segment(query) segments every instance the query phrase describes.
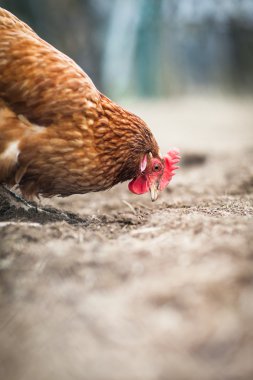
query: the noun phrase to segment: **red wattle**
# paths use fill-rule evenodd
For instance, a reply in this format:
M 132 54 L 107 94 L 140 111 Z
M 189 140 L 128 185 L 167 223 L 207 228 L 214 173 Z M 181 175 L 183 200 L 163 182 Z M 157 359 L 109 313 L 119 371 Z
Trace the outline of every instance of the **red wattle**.
M 137 177 L 137 178 L 132 180 L 128 185 L 129 190 L 133 193 L 137 194 L 141 194 L 145 193 L 149 191 L 148 185 L 146 177 L 141 175 L 142 176 Z

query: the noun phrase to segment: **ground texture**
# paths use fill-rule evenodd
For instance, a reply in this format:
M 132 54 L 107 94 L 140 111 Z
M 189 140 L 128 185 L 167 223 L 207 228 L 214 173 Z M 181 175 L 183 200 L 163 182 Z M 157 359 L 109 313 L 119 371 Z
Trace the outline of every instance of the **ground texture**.
M 129 104 L 130 108 L 148 121 L 165 153 L 171 145 L 180 147 L 183 156 L 181 169 L 157 203 L 151 204 L 148 196 L 135 196 L 128 193 L 126 183 L 107 192 L 45 201 L 42 205 L 68 211 L 63 219 L 57 214 L 18 210 L 1 201 L 0 211 L 0 378 L 8 380 L 87 380 L 244 380 L 253 378 L 253 134 L 253 99 L 228 99 L 208 97 L 192 97 L 169 101 Z

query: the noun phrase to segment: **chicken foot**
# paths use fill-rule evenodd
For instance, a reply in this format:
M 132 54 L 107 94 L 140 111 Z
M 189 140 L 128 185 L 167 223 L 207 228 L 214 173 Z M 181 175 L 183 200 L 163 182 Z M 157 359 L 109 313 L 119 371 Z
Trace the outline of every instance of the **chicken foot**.
M 68 212 L 63 212 L 54 208 L 46 207 L 47 208 L 40 207 L 35 203 L 26 200 L 4 185 L 0 186 L 0 213 L 1 219 L 5 220 L 16 218 L 24 220 L 24 219 L 28 220 L 37 221 L 40 223 L 44 224 L 48 222 L 59 221 L 65 221 L 70 224 L 83 224 L 87 222 L 76 215 Z
M 7 186 L 3 185 L 2 186 L 9 200 L 11 205 L 12 205 L 14 202 L 16 207 L 16 203 L 22 207 L 23 207 L 27 210 L 31 208 L 37 208 L 37 206 L 33 205 L 31 202 L 27 201 L 19 195 L 14 192 L 15 191 L 10 190 Z

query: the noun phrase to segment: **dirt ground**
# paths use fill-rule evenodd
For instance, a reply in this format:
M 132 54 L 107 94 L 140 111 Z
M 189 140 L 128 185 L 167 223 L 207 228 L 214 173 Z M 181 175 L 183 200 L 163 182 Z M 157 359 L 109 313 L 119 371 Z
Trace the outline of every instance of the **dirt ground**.
M 0 378 L 7 380 L 198 380 L 253 380 L 253 132 L 253 99 L 197 96 L 160 101 L 129 103 L 128 107 L 148 121 L 165 153 L 171 145 L 179 147 L 182 154 L 182 166 L 169 187 L 156 203 L 151 203 L 148 195 L 136 196 L 128 192 L 126 183 L 106 192 L 43 201 L 43 205 L 48 205 L 77 214 L 79 219 L 67 213 L 69 221 L 53 221 L 39 214 L 28 217 L 1 209 L 0 223 Z

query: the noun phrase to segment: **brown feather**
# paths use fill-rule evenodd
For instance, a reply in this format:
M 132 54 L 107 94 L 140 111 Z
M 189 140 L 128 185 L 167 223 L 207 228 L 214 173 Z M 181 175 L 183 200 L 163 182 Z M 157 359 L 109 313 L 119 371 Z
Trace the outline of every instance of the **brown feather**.
M 154 157 L 158 156 L 158 146 L 150 130 L 140 118 L 122 108 L 100 93 L 89 78 L 74 61 L 38 37 L 34 31 L 10 13 L 0 7 L 0 183 L 6 183 L 10 185 L 18 184 L 24 196 L 29 197 L 36 195 L 51 196 L 55 195 L 66 196 L 72 194 L 104 190 L 120 182 L 132 179 L 138 174 L 141 159 L 145 153 L 152 152 Z

